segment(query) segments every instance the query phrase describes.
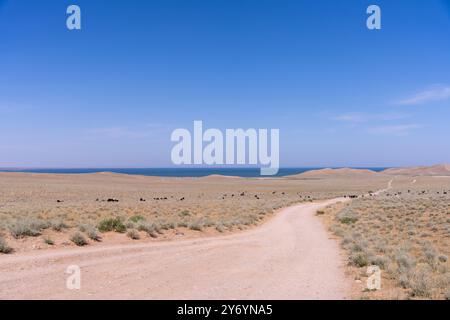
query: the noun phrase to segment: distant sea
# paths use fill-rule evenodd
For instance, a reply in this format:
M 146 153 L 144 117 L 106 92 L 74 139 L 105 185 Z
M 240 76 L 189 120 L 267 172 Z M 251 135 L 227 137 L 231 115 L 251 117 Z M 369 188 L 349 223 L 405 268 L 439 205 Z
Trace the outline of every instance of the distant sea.
M 228 176 L 251 177 L 261 177 L 259 168 L 66 168 L 62 169 L 56 168 L 46 168 L 26 169 L 16 168 L 12 169 L 0 168 L 0 172 L 18 172 L 41 173 L 70 174 L 77 174 L 103 172 L 111 172 L 125 174 L 152 176 L 175 177 L 201 177 L 215 174 Z M 266 177 L 278 177 L 297 174 L 312 170 L 323 169 L 323 167 L 302 167 L 300 168 L 280 168 L 278 174 L 275 176 L 263 176 Z M 388 168 L 376 167 L 358 167 L 357 169 L 367 169 L 379 172 Z

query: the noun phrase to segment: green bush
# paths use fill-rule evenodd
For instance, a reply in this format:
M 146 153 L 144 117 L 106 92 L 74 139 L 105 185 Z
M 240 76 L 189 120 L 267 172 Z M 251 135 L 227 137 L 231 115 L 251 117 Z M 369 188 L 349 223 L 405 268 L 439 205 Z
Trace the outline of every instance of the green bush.
M 71 236 L 70 240 L 78 246 L 84 246 L 88 244 L 87 240 L 85 238 L 80 232 L 77 232 Z
M 216 230 L 221 233 L 225 231 L 225 228 L 223 224 L 221 223 L 220 223 L 216 225 Z
M 197 222 L 194 222 L 189 225 L 189 229 L 197 231 L 202 231 L 203 225 L 201 223 Z
M 340 217 L 339 221 L 344 224 L 351 224 L 357 222 L 358 220 L 357 218 L 348 216 L 345 216 L 341 218 Z
M 7 254 L 12 252 L 13 251 L 11 247 L 8 246 L 5 240 L 1 237 L 0 238 L 0 253 Z
M 182 227 L 187 228 L 188 227 L 188 223 L 185 221 L 181 221 L 180 222 L 179 221 L 177 225 L 178 227 Z
M 140 239 L 140 235 L 138 231 L 134 229 L 127 231 L 127 236 L 132 239 L 134 240 L 138 240 Z
M 345 224 L 351 224 L 357 222 L 358 220 L 357 216 L 355 212 L 348 209 L 345 209 L 337 215 L 337 218 L 340 223 Z
M 189 211 L 190 210 L 183 210 L 182 212 L 181 210 L 180 216 L 183 217 L 189 216 L 191 215 Z
M 15 223 L 9 227 L 10 232 L 13 237 L 17 239 L 22 238 L 26 236 L 31 236 L 33 237 L 41 235 L 43 229 L 46 229 L 50 227 L 50 224 L 46 221 L 38 219 L 28 219 L 24 220 L 20 220 Z
M 146 220 L 145 217 L 144 217 L 140 215 L 135 215 L 131 217 L 130 216 L 129 220 L 135 223 L 137 223 L 141 221 L 145 221 Z
M 95 226 L 88 224 L 84 224 L 79 226 L 79 231 L 83 232 L 84 233 L 91 239 L 95 241 L 101 241 L 101 235 L 100 235 L 98 230 Z
M 43 241 L 44 241 L 45 244 L 50 245 L 54 245 L 54 241 L 50 238 L 49 237 L 45 237 Z
M 55 231 L 59 231 L 57 232 L 63 231 L 61 230 L 69 227 L 61 220 L 59 219 L 56 220 L 52 220 L 50 223 L 51 228 Z
M 149 236 L 153 238 L 157 238 L 157 228 L 155 224 L 150 223 L 146 222 L 147 223 L 143 223 L 138 226 L 138 230 L 146 232 Z
M 360 252 L 359 253 L 353 254 L 350 258 L 350 263 L 358 267 L 364 267 L 368 265 L 368 260 L 365 254 Z
M 91 227 L 86 230 L 86 235 L 91 239 L 95 241 L 101 241 L 101 237 L 98 231 L 95 227 Z
M 121 218 L 117 217 L 115 218 L 111 218 L 105 219 L 100 222 L 98 226 L 98 230 L 101 232 L 107 232 L 114 231 L 119 233 L 123 233 L 126 232 L 126 227 L 123 222 Z
M 433 283 L 432 279 L 430 275 L 431 271 L 425 268 L 420 268 L 414 272 L 411 277 L 409 283 L 412 290 L 412 295 L 417 297 L 421 297 L 430 298 L 432 293 Z
M 386 257 L 382 256 L 375 256 L 370 258 L 370 264 L 379 266 L 381 269 L 385 269 L 389 262 L 389 261 Z

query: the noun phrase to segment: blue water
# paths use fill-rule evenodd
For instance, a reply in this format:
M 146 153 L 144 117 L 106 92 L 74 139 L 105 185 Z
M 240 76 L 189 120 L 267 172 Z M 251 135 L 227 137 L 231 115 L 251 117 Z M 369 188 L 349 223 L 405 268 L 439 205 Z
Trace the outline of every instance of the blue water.
M 198 177 L 207 176 L 213 174 L 217 174 L 229 176 L 250 177 L 261 177 L 259 168 L 83 168 L 73 168 L 55 169 L 49 168 L 23 169 L 17 168 L 19 169 L 0 169 L 0 172 L 19 172 L 42 173 L 77 174 L 103 172 L 110 172 L 126 174 L 153 176 L 176 177 Z M 323 169 L 319 167 L 304 167 L 302 168 L 280 168 L 277 177 L 297 174 L 316 169 Z M 381 171 L 388 168 L 357 168 L 360 169 L 369 169 L 375 171 Z M 263 176 L 267 178 L 271 176 Z

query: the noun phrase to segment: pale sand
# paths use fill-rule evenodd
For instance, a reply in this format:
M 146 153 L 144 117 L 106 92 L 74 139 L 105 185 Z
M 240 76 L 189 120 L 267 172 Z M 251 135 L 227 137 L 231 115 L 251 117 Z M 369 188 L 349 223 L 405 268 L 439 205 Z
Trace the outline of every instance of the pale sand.
M 344 299 L 348 296 L 351 282 L 344 276 L 343 263 L 337 243 L 330 239 L 320 221 L 315 215 L 316 211 L 340 199 L 318 203 L 300 204 L 282 210 L 266 223 L 259 227 L 239 233 L 225 236 L 157 243 L 118 245 L 103 244 L 95 247 L 34 251 L 0 257 L 0 299 L 24 298 L 29 299 Z M 80 265 L 82 272 L 81 290 L 67 290 L 65 269 L 70 265 Z
M 345 176 L 318 176 L 262 179 L 213 176 L 202 178 L 164 178 L 115 174 L 108 173 L 69 175 L 14 173 L 0 173 L 0 235 L 14 251 L 12 255 L 28 251 L 75 247 L 70 238 L 80 225 L 98 226 L 100 221 L 114 217 L 121 217 L 129 229 L 138 228 L 139 224 L 135 223 L 128 227 L 131 217 L 141 216 L 147 222 L 156 224 L 163 231 L 153 238 L 143 231 L 139 232 L 141 238 L 134 243 L 161 241 L 173 239 L 209 236 L 215 234 L 236 232 L 263 223 L 272 216 L 276 210 L 296 204 L 336 198 L 351 194 L 362 194 L 385 187 L 391 176 L 377 175 Z M 58 232 L 49 228 L 41 230 L 42 235 L 37 237 L 14 238 L 11 233 L 11 226 L 22 223 L 26 224 L 36 220 L 50 223 L 62 221 L 69 227 Z M 102 234 L 103 242 L 110 244 L 124 244 L 133 241 L 123 234 L 109 232 Z M 200 225 L 202 232 L 189 228 L 193 225 Z M 50 246 L 43 241 L 50 238 L 55 244 Z M 106 202 L 108 198 L 118 199 L 120 202 Z M 96 246 L 101 244 L 88 240 L 90 246 Z M 147 201 L 140 201 L 140 197 Z

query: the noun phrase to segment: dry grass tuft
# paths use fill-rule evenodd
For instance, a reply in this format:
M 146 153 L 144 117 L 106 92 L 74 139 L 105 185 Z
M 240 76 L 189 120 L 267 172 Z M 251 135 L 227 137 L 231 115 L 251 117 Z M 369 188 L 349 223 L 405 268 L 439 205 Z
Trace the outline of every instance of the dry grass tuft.
M 448 259 L 450 252 L 450 226 L 449 222 L 450 206 L 450 197 L 440 190 L 428 190 L 424 193 L 408 185 L 408 189 L 398 188 L 376 197 L 367 197 L 354 200 L 334 214 L 334 222 L 330 226 L 330 231 L 341 239 L 341 243 L 348 253 L 349 259 L 349 264 L 357 268 L 361 268 L 371 265 L 377 265 L 383 270 L 385 280 L 402 289 L 405 295 L 412 298 L 429 299 L 444 299 L 450 288 L 450 267 Z M 364 268 L 357 273 L 365 274 Z

